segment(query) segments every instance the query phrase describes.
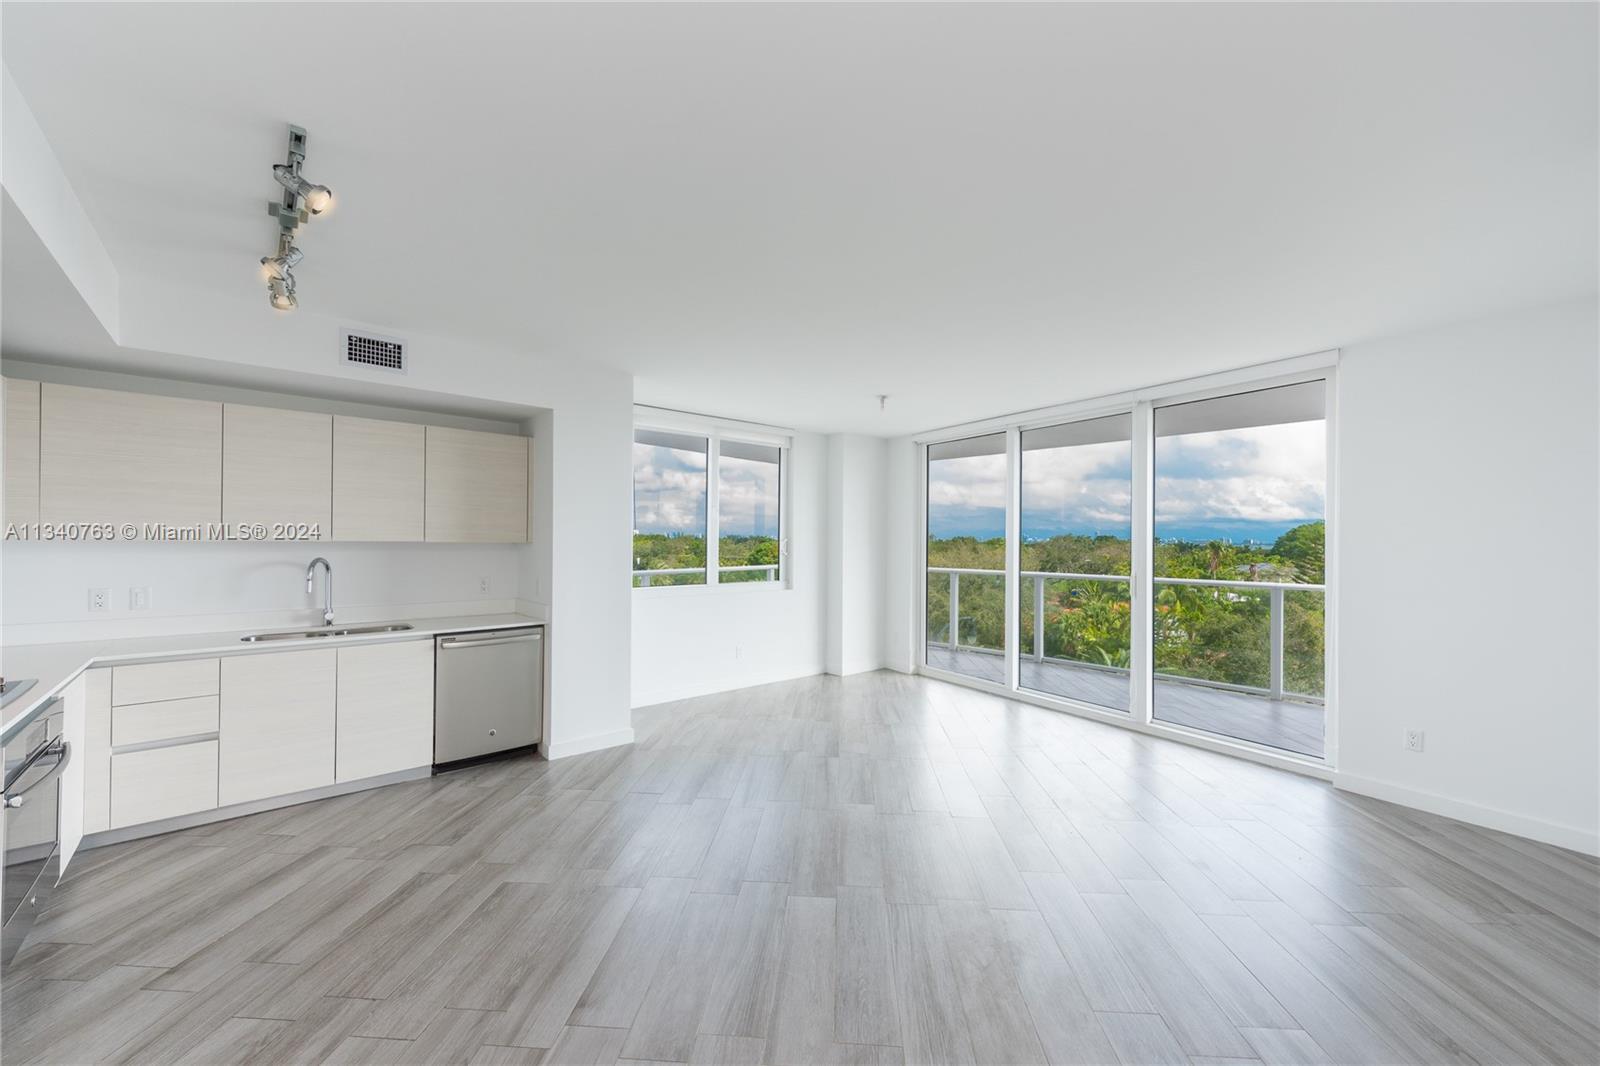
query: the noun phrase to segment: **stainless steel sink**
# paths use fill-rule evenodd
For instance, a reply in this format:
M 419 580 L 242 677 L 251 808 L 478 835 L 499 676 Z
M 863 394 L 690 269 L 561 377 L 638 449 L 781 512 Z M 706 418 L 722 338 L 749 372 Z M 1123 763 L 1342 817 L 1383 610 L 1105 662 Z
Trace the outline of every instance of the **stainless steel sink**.
M 258 642 L 307 639 L 408 631 L 414 628 L 411 624 L 386 624 L 382 625 L 357 626 L 299 631 L 287 631 L 249 634 L 240 639 L 244 642 Z

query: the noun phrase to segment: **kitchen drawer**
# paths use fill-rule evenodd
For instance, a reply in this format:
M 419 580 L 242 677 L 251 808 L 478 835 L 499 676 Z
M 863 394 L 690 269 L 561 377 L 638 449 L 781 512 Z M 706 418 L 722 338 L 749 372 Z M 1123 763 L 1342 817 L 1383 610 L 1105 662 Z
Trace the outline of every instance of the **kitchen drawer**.
M 213 740 L 134 751 L 111 755 L 111 826 L 118 828 L 216 808 L 218 796 L 218 742 Z
M 112 717 L 112 746 L 119 747 L 155 741 L 168 740 L 217 732 L 219 723 L 219 697 L 214 695 L 115 706 Z
M 200 696 L 216 696 L 219 692 L 219 659 L 208 658 L 113 667 L 112 676 L 112 705 L 119 705 L 183 699 Z

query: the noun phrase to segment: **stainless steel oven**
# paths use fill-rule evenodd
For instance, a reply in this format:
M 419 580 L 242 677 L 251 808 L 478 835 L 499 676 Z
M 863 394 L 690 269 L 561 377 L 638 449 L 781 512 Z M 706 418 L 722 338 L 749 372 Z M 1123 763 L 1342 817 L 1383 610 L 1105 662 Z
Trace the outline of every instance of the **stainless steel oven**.
M 3 850 L 3 867 L 0 871 L 0 895 L 3 899 L 0 936 L 0 965 L 9 964 L 59 878 L 59 776 L 71 757 L 70 746 L 61 734 L 63 718 L 58 701 L 15 736 L 3 749 L 3 821 L 0 825 L 0 846 Z

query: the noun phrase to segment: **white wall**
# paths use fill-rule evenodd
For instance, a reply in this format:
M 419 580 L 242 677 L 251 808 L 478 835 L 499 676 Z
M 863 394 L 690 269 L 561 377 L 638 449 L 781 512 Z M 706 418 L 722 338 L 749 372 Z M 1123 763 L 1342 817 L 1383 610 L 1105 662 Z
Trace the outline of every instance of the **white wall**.
M 115 637 L 320 624 L 324 581 L 319 573 L 313 593 L 305 592 L 304 575 L 309 559 L 321 555 L 333 564 L 336 618 L 345 622 L 511 611 L 518 600 L 519 558 L 527 549 L 518 545 L 331 543 L 29 543 L 7 543 L 0 609 L 5 644 L 49 643 Z M 90 613 L 86 607 L 90 588 L 110 588 L 110 610 Z M 129 589 L 151 589 L 149 609 L 131 610 Z M 479 591 L 485 579 L 490 591 Z
M 831 674 L 846 675 L 883 667 L 887 547 L 887 440 L 851 434 L 836 434 L 828 437 L 828 573 L 826 670 Z
M 789 455 L 789 589 L 740 584 L 716 588 L 686 587 L 645 589 L 632 592 L 632 705 L 640 707 L 719 691 L 816 674 L 823 671 L 827 559 L 825 551 L 827 450 L 824 438 L 809 433 L 794 436 Z
M 1342 352 L 1338 391 L 1338 678 L 1338 785 L 1350 789 L 1596 853 L 1600 798 L 1600 705 L 1596 673 L 1600 536 L 1597 407 L 1597 307 L 1591 301 L 1458 324 L 1422 334 L 1352 345 Z M 1404 750 L 1405 729 L 1425 730 L 1424 753 Z
M 912 438 L 901 438 L 888 442 L 885 532 L 885 610 L 883 664 L 886 668 L 905 673 L 912 673 L 921 660 L 922 642 L 917 626 L 919 614 L 917 607 L 919 555 L 915 545 L 923 535 L 923 515 L 919 507 L 921 472 L 918 467 L 920 450 Z

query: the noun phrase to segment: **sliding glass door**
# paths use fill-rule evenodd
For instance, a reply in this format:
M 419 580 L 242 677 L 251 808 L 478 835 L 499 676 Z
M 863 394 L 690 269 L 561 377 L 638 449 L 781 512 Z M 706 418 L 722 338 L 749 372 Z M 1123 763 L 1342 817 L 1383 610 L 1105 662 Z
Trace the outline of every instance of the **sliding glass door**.
M 1326 461 L 1325 384 L 1315 381 L 1155 408 L 1154 413 L 1154 514 L 1153 719 L 1319 758 L 1324 748 L 1323 676 Z
M 1021 431 L 1020 460 L 1020 555 L 1018 677 L 1022 688 L 1128 713 L 1131 699 L 1132 416 L 1124 414 Z
M 925 667 L 1037 699 L 1124 716 L 1141 727 L 1199 733 L 1312 759 L 1326 759 L 1328 408 L 1332 369 L 1316 368 L 1252 388 L 1150 391 L 1130 399 L 1122 412 L 1034 423 L 926 446 Z
M 999 433 L 932 445 L 927 450 L 927 541 L 925 661 L 929 667 L 999 684 L 1007 683 L 1005 627 L 1007 480 L 1007 434 Z

